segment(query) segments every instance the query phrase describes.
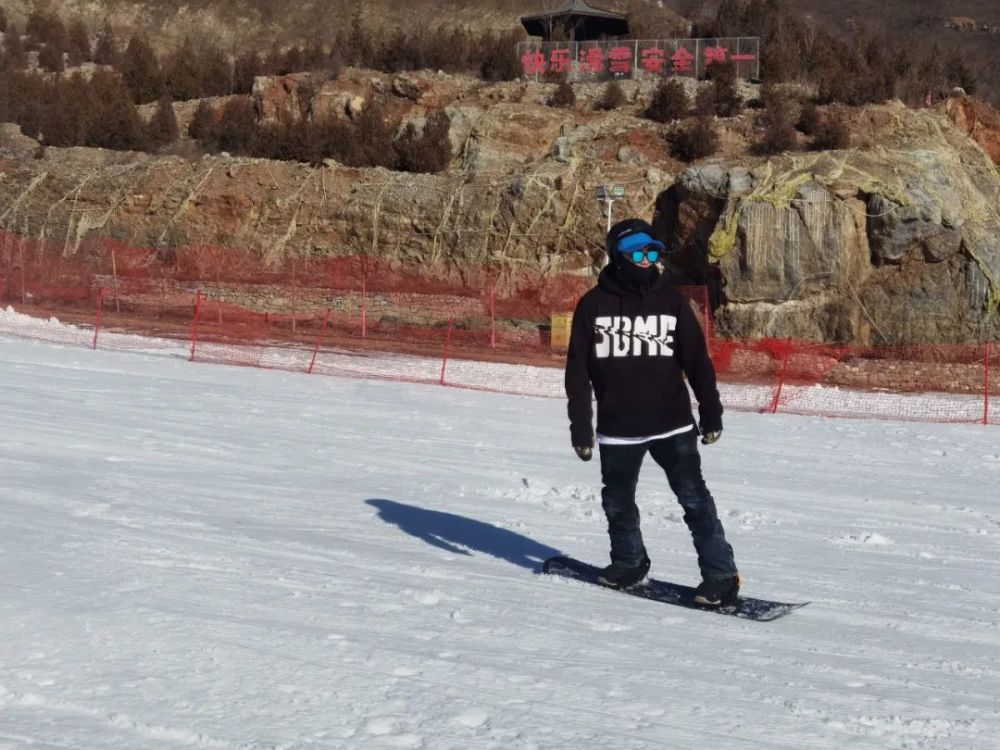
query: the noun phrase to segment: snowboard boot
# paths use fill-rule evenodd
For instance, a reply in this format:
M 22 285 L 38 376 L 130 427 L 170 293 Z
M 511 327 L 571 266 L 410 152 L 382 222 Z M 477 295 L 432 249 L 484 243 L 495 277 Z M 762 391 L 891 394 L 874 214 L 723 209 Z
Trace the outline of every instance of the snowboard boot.
M 638 566 L 631 566 L 617 561 L 602 570 L 598 578 L 598 583 L 612 588 L 623 589 L 628 589 L 638 584 L 644 579 L 650 568 L 650 560 L 645 556 Z
M 715 607 L 735 602 L 737 598 L 742 581 L 741 575 L 737 574 L 728 578 L 705 580 L 695 589 L 694 602 L 702 606 Z

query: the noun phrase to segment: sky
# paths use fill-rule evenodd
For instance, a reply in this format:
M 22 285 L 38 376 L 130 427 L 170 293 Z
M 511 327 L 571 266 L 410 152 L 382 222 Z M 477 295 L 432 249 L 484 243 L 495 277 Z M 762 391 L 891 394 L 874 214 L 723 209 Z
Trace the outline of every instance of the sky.
M 442 748 L 583 748 L 1000 748 L 1000 444 L 995 427 L 727 412 L 722 440 L 702 449 L 706 477 L 745 580 L 745 594 L 812 604 L 772 623 L 754 623 L 635 598 L 538 573 L 542 559 L 560 553 L 605 565 L 608 550 L 597 462 L 581 463 L 571 449 L 563 400 L 437 386 L 187 362 L 182 353 L 150 343 L 147 351 L 109 351 L 11 336 L 0 330 L 0 750 L 75 748 Z M 681 512 L 655 464 L 648 460 L 639 479 L 638 500 L 654 578 L 696 585 L 698 568 Z

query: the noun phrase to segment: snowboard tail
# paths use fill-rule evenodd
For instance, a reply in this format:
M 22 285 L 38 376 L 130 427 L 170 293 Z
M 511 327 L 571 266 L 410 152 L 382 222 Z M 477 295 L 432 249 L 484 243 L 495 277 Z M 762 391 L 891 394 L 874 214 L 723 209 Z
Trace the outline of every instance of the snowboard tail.
M 747 597 L 738 597 L 735 602 L 717 607 L 711 607 L 698 604 L 694 601 L 695 588 L 648 578 L 630 589 L 611 589 L 625 594 L 692 609 L 704 610 L 756 621 L 771 621 L 784 616 L 809 603 L 785 603 Z M 600 568 L 570 557 L 558 556 L 547 559 L 543 564 L 542 573 L 561 576 L 607 588 L 599 582 Z

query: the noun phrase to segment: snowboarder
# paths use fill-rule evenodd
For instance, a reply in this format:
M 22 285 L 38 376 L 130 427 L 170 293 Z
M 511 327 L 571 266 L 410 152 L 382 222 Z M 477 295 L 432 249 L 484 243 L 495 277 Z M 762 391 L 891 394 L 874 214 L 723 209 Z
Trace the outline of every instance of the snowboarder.
M 721 436 L 723 411 L 704 336 L 687 300 L 661 275 L 655 263 L 666 250 L 646 221 L 629 218 L 614 225 L 605 238 L 609 262 L 599 275 L 598 284 L 579 300 L 573 318 L 565 374 L 572 446 L 581 460 L 590 461 L 593 452 L 592 389 L 597 403 L 597 432 L 603 485 L 601 502 L 607 518 L 611 547 L 611 564 L 601 572 L 600 583 L 617 588 L 629 588 L 643 581 L 651 565 L 642 539 L 635 493 L 640 467 L 647 451 L 665 472 L 670 486 L 684 510 L 684 519 L 692 535 L 702 577 L 694 598 L 701 605 L 718 606 L 735 600 L 741 583 L 732 552 L 703 477 L 696 439 L 700 431 L 703 445 L 714 444 Z M 698 400 L 700 420 L 696 427 L 684 375 Z

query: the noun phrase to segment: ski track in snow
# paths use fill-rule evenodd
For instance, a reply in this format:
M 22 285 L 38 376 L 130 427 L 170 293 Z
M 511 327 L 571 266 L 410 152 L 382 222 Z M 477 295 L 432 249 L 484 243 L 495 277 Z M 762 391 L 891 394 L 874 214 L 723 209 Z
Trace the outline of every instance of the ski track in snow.
M 560 552 L 601 563 L 607 553 L 597 462 L 581 464 L 570 450 L 563 402 L 434 387 L 186 363 L 171 355 L 104 352 L 0 337 L 0 498 L 0 748 L 218 748 L 248 750 L 315 748 L 537 749 L 786 748 L 995 749 L 1000 742 L 1000 444 L 996 428 L 729 414 L 722 442 L 702 450 L 706 474 L 751 595 L 813 604 L 773 623 L 754 623 L 666 606 L 535 573 L 543 557 Z M 648 460 L 637 492 L 655 577 L 691 584 L 698 578 L 688 532 L 660 471 Z

